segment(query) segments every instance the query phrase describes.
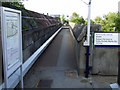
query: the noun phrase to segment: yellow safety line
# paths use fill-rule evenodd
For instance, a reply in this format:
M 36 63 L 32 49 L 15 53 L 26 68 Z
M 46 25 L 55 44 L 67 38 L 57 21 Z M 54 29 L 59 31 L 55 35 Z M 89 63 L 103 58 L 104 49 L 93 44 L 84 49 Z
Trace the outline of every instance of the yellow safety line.
M 38 88 L 38 85 L 40 80 L 39 80 L 36 85 L 35 88 Z

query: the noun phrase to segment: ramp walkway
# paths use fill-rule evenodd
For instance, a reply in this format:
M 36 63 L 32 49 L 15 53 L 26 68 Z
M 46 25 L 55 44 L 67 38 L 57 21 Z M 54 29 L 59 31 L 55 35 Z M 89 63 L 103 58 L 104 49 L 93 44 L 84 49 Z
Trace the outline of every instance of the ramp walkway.
M 91 75 L 89 79 L 84 78 L 84 73 L 82 76 L 82 74 L 78 76 L 77 69 L 77 63 L 75 55 L 75 46 L 73 38 L 69 28 L 66 27 L 62 29 L 50 44 L 38 59 L 26 75 L 25 74 L 24 81 L 24 88 L 92 88 L 90 89 L 99 88 L 108 88 L 110 89 L 109 85 L 106 81 L 110 80 L 110 77 L 103 77 L 97 76 L 92 77 Z
M 25 87 L 35 87 L 35 86 L 38 80 L 42 79 L 52 79 L 54 82 L 56 78 L 56 74 L 58 74 L 58 71 L 71 72 L 77 75 L 77 72 L 76 69 L 77 69 L 77 62 L 76 62 L 76 57 L 75 57 L 75 46 L 74 46 L 73 38 L 70 32 L 70 29 L 69 28 L 63 29 L 59 33 L 39 58 L 33 66 L 32 69 L 28 73 L 25 78 Z M 49 78 L 47 76 L 45 77 L 45 75 L 48 75 L 48 76 L 51 75 L 52 77 Z M 30 84 L 30 81 L 32 80 L 32 85 Z M 55 76 L 51 74 L 55 74 Z M 59 87 L 57 85 L 54 86 Z M 49 75 L 47 73 L 49 73 Z M 59 80 L 57 80 L 58 82 Z

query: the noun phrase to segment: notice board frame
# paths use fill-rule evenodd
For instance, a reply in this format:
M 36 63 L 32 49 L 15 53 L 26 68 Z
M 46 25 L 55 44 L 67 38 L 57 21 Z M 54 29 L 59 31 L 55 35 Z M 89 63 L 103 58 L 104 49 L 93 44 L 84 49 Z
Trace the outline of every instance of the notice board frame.
M 22 25 L 21 22 L 21 11 L 5 7 L 0 7 L 1 9 L 1 29 L 2 43 L 3 59 L 4 74 L 5 88 L 8 88 L 9 87 L 9 83 L 8 79 L 16 70 L 20 68 L 20 73 L 21 87 L 23 87 L 23 82 L 22 67 L 22 61 L 23 63 L 22 54 L 22 32 L 21 28 L 22 30 L 21 25 Z M 9 36 L 11 35 L 11 37 L 7 37 Z M 18 57 L 15 56 L 18 55 Z M 16 42 L 13 41 L 15 40 Z M 11 62 L 10 64 L 8 63 Z

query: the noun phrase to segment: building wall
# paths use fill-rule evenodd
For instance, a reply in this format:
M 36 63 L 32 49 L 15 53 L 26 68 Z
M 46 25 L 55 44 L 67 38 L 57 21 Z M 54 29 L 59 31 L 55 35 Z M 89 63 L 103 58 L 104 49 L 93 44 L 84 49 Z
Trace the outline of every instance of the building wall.
M 118 48 L 117 47 L 113 48 L 115 47 L 95 47 L 94 50 L 93 67 L 92 72 L 94 74 L 109 75 L 118 75 Z

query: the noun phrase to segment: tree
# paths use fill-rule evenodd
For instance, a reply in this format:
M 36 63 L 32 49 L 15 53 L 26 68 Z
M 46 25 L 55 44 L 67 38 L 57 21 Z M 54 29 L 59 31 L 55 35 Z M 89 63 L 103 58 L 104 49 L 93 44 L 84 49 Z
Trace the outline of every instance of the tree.
M 90 24 L 95 24 L 95 21 L 91 19 L 90 20 Z M 85 23 L 87 26 L 88 19 L 89 18 L 86 18 Z
M 66 26 L 67 25 L 69 24 L 69 20 L 67 18 L 65 21 Z
M 85 24 L 85 21 L 83 17 L 82 16 L 78 18 L 78 23 L 81 24 Z
M 79 14 L 78 14 L 75 12 L 74 12 L 71 17 L 71 21 L 70 19 L 71 22 L 78 23 L 77 20 L 79 18 Z
M 102 20 L 102 18 L 98 16 L 95 18 L 95 24 L 100 24 Z
M 117 18 L 118 14 L 116 13 L 110 13 L 112 12 L 108 13 L 108 14 L 103 16 L 103 19 L 100 24 L 101 24 L 103 32 L 104 31 L 113 31 L 115 26 L 115 22 Z
M 81 17 L 83 16 L 79 17 L 79 14 L 75 13 L 77 12 L 74 12 L 71 17 L 70 21 L 74 23 L 83 24 L 85 24 L 85 21 L 83 17 Z
M 79 18 L 79 14 L 78 14 L 75 12 L 73 12 L 72 17 L 75 18 Z
M 104 31 L 114 31 L 115 26 L 119 31 L 120 26 L 119 28 L 120 20 L 119 21 L 120 18 L 118 18 L 118 14 L 113 12 L 112 14 L 111 12 L 109 13 L 108 14 L 103 16 L 103 20 L 102 18 L 98 16 L 95 18 L 95 22 L 96 24 L 100 24 L 101 26 L 101 30 Z
M 65 15 L 62 15 L 61 19 L 62 19 L 63 24 L 69 24 L 69 20 L 67 19 L 65 19 Z
M 116 31 L 120 31 L 120 17 L 118 12 L 118 15 L 116 19 L 115 18 L 115 23 Z

